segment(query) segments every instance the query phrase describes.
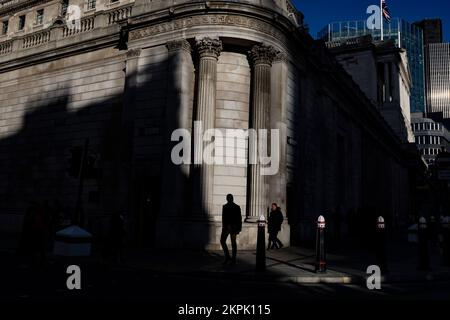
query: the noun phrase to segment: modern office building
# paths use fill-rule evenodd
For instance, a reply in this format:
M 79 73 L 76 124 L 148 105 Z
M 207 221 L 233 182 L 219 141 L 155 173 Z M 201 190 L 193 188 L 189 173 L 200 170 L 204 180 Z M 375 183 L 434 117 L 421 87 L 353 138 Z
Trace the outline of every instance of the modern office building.
M 424 45 L 427 46 L 428 44 L 435 43 L 442 43 L 443 41 L 443 33 L 442 20 L 438 18 L 433 18 L 435 19 L 425 19 L 421 21 L 414 23 L 416 26 L 420 27 L 423 31 L 423 37 Z
M 405 49 L 409 60 L 409 66 L 411 70 L 412 82 L 411 94 L 410 98 L 411 102 L 411 112 L 425 112 L 425 77 L 423 36 L 423 32 L 421 28 L 402 19 L 392 19 L 391 23 L 384 23 L 384 40 L 394 40 L 396 47 Z M 374 41 L 381 41 L 381 31 L 377 29 L 368 29 L 366 20 L 358 21 L 343 21 L 331 23 L 319 32 L 318 37 L 327 42 L 337 41 L 352 38 L 359 37 L 367 35 L 371 35 Z
M 442 123 L 434 121 L 434 120 L 428 117 L 424 117 L 424 113 L 412 113 L 412 127 L 416 140 L 417 147 L 429 165 L 433 165 L 436 158 L 443 150 L 450 150 L 450 133 Z
M 442 23 L 441 19 L 425 19 L 414 24 L 423 29 L 424 48 L 425 58 L 425 72 L 426 94 L 426 109 L 427 113 L 431 113 L 442 112 L 444 118 L 450 118 L 450 44 L 443 42 L 443 36 Z
M 428 45 L 427 52 L 428 52 L 427 67 L 427 112 L 429 113 L 442 112 L 444 118 L 450 118 L 450 43 L 434 43 Z

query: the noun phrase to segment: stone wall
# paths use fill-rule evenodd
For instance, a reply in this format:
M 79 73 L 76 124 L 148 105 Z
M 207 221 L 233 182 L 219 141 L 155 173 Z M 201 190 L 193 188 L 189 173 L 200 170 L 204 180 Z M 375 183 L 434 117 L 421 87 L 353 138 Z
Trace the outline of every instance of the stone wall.
M 0 209 L 1 229 L 17 232 L 21 229 L 21 219 L 30 201 L 59 201 L 70 216 L 76 201 L 78 184 L 78 178 L 69 175 L 69 162 L 72 147 L 84 147 L 85 139 L 89 139 L 89 152 L 96 160 L 96 166 L 102 167 L 103 180 L 91 179 L 86 180 L 83 200 L 86 204 L 85 209 L 100 219 L 104 212 L 114 210 L 117 204 L 115 195 L 117 184 L 115 180 L 116 156 L 114 145 L 118 132 L 122 107 L 120 94 L 123 90 L 125 75 L 123 71 L 125 65 L 123 55 L 114 49 L 104 49 L 3 73 L 0 88 L 0 116 L 1 194 Z

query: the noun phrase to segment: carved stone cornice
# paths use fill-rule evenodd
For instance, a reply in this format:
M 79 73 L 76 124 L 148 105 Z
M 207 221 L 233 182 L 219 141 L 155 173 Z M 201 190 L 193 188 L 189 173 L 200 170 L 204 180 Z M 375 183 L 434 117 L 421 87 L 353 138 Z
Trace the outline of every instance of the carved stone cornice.
M 283 62 L 285 63 L 289 62 L 289 60 L 287 54 L 283 52 L 278 52 L 275 57 L 273 61 L 273 63 L 279 62 Z
M 200 58 L 204 58 L 208 57 L 218 59 L 222 50 L 223 50 L 222 42 L 217 38 L 216 38 L 205 37 L 200 39 L 196 39 L 196 46 L 199 53 Z
M 163 22 L 150 26 L 129 31 L 129 41 L 137 40 L 142 38 L 151 37 L 162 34 L 184 29 L 188 29 L 195 26 L 230 26 L 258 31 L 281 41 L 282 42 L 286 42 L 286 35 L 271 24 L 255 18 L 231 14 L 206 14 L 200 15 L 176 19 L 168 22 Z
M 126 54 L 128 59 L 132 58 L 136 58 L 140 56 L 142 50 L 139 48 L 135 49 L 132 49 L 128 50 Z
M 249 58 L 250 58 L 254 65 L 266 64 L 271 66 L 278 53 L 272 46 L 265 45 L 263 44 L 259 44 L 261 45 L 256 45 L 252 47 L 248 54 L 249 54 Z
M 190 53 L 192 52 L 192 49 L 190 43 L 184 39 L 180 39 L 176 40 L 170 41 L 166 43 L 166 46 L 169 52 L 174 52 L 182 50 L 184 50 Z
M 11 15 L 19 11 L 20 11 L 39 5 L 43 3 L 53 1 L 51 0 L 19 0 L 13 1 L 15 0 L 11 1 L 3 1 L 2 6 L 0 6 L 0 15 L 5 15 L 6 13 L 10 13 Z

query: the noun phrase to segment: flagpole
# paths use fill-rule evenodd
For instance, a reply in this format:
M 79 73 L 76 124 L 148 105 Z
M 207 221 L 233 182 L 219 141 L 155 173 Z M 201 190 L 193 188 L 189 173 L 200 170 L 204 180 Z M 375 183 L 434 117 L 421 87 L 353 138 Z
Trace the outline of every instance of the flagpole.
M 380 10 L 381 32 L 381 41 L 384 41 L 384 24 L 383 7 L 383 0 L 380 0 Z

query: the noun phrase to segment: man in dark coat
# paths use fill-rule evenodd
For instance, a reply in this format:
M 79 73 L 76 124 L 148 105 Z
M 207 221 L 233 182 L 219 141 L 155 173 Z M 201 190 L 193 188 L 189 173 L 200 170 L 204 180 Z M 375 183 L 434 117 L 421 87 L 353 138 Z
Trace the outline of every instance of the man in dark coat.
M 283 214 L 282 213 L 280 207 L 278 207 L 276 203 L 273 203 L 270 211 L 268 217 L 268 234 L 269 232 L 268 250 L 276 248 L 277 249 L 282 248 L 283 246 L 282 242 L 277 238 L 278 232 L 281 231 L 281 227 L 284 220 Z
M 225 255 L 224 265 L 231 261 L 231 265 L 236 263 L 237 246 L 236 239 L 237 235 L 241 232 L 242 228 L 242 222 L 241 209 L 238 205 L 233 202 L 233 195 L 228 194 L 226 199 L 228 203 L 223 206 L 222 215 L 222 232 L 220 241 Z M 230 235 L 232 246 L 232 257 L 230 257 L 229 251 L 226 242 L 228 235 Z

